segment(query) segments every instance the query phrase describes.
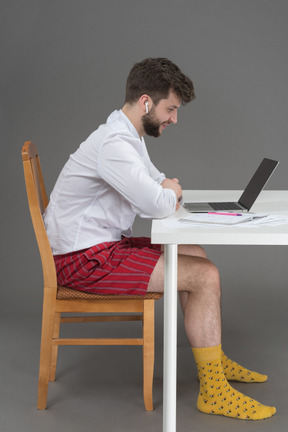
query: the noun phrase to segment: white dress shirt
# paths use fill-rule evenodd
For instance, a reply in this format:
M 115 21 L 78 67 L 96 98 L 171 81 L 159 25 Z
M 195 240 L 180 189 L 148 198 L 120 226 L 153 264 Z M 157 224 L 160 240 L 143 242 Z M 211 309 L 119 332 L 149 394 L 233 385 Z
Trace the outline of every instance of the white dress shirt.
M 125 114 L 121 110 L 112 112 L 105 124 L 92 133 L 69 158 L 60 174 L 50 197 L 50 201 L 44 215 L 44 220 L 53 254 L 63 254 L 87 248 L 103 242 L 120 240 L 122 235 L 132 237 L 132 227 L 136 214 L 144 218 L 160 218 L 168 216 L 174 212 L 177 200 L 175 192 L 170 189 L 165 189 L 159 184 L 165 179 L 165 175 L 157 170 L 149 158 L 144 140 L 140 138 L 135 128 Z

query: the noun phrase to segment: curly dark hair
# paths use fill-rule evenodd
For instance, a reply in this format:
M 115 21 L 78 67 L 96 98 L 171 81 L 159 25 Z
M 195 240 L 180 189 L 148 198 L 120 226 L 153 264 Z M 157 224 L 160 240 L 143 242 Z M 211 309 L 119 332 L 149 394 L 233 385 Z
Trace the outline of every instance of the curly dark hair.
M 181 101 L 183 106 L 195 98 L 194 87 L 191 79 L 183 74 L 177 65 L 166 58 L 147 58 L 138 63 L 133 66 L 128 76 L 126 86 L 126 94 L 125 103 L 133 104 L 144 94 L 149 95 L 156 106 L 160 100 L 168 97 L 170 90 L 174 91 Z

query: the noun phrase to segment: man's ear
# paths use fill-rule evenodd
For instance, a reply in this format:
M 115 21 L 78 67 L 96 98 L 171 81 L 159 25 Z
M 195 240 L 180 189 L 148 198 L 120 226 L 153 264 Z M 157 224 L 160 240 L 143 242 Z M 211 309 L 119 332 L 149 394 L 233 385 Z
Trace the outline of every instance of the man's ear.
M 147 94 L 143 94 L 139 99 L 140 106 L 143 111 L 147 114 L 148 113 L 150 109 L 152 104 L 152 100 L 151 99 Z

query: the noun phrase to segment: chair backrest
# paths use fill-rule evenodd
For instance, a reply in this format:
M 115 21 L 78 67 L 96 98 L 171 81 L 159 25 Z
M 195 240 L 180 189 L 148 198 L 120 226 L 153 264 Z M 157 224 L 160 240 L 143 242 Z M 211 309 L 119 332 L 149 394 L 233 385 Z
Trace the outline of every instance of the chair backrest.
M 57 279 L 54 259 L 43 220 L 43 214 L 48 204 L 48 200 L 42 173 L 39 156 L 37 148 L 31 141 L 25 143 L 22 149 L 22 156 L 27 195 L 30 212 L 35 234 L 37 241 L 41 259 L 43 272 L 44 283 L 44 287 L 51 288 L 57 290 Z

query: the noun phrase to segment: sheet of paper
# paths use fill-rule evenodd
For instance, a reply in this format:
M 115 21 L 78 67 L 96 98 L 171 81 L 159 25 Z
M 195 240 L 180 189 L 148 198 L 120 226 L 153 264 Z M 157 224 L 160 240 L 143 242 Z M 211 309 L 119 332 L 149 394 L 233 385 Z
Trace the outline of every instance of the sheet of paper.
M 163 223 L 168 227 L 173 228 L 178 228 L 196 227 L 205 229 L 206 228 L 212 228 L 214 229 L 218 227 L 221 228 L 235 228 L 239 229 L 244 228 L 255 228 L 263 226 L 275 226 L 284 224 L 288 224 L 288 217 L 284 215 L 253 214 L 253 220 L 247 220 L 243 223 L 233 224 L 228 224 L 202 223 L 189 220 L 189 217 L 194 216 L 190 214 L 185 214 L 181 219 L 175 218 L 171 218 L 163 219 Z M 185 222 L 182 220 L 185 219 Z
M 196 214 L 190 214 L 183 218 L 179 220 L 179 222 L 186 223 L 191 223 L 191 222 L 203 224 L 213 224 L 230 225 L 234 225 L 245 222 L 253 220 L 253 215 L 249 215 L 243 214 L 239 215 L 235 214 L 227 215 L 220 214 L 200 213 Z

